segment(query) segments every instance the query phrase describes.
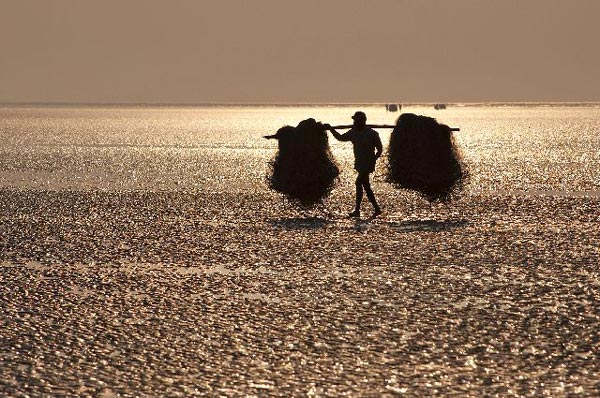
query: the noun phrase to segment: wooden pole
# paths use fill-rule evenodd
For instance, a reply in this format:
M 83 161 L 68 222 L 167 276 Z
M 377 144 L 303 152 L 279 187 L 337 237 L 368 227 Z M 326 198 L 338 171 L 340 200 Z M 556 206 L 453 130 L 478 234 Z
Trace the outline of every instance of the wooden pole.
M 365 126 L 372 128 L 394 128 L 397 126 L 395 125 L 382 125 L 368 124 Z M 335 126 L 332 126 L 332 128 L 337 129 L 344 129 L 351 128 L 354 126 L 352 125 L 339 125 Z M 450 128 L 451 131 L 460 131 L 460 128 Z

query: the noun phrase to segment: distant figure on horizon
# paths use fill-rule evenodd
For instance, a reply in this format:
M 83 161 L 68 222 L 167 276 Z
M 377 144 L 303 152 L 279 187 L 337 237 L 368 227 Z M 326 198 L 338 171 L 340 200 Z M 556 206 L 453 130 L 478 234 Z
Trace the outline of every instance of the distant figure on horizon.
M 374 208 L 373 218 L 383 213 L 376 200 L 375 196 L 371 188 L 369 178 L 369 174 L 375 171 L 376 160 L 382 155 L 382 144 L 378 133 L 371 128 L 366 126 L 366 122 L 367 118 L 365 113 L 361 111 L 357 111 L 352 117 L 354 121 L 353 126 L 349 131 L 343 134 L 338 133 L 330 124 L 325 124 L 324 128 L 330 131 L 335 138 L 340 141 L 350 141 L 353 145 L 353 150 L 355 158 L 354 167 L 358 174 L 356 181 L 356 203 L 354 211 L 348 214 L 351 217 L 360 217 L 360 209 L 363 196 L 363 187 L 370 202 Z

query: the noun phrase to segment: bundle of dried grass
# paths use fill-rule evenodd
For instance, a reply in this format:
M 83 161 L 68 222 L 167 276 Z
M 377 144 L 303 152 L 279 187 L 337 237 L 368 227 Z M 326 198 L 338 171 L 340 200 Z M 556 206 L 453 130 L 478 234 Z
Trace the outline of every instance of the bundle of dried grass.
M 275 135 L 264 137 L 278 140 L 278 151 L 275 157 L 271 162 L 270 169 L 267 179 L 271 188 L 286 195 L 290 200 L 303 207 L 312 207 L 321 202 L 332 190 L 339 174 L 339 169 L 331 153 L 328 142 L 328 137 L 321 124 L 310 118 L 299 123 L 297 127 L 286 126 L 279 129 Z
M 451 199 L 462 187 L 467 176 L 467 171 L 459 150 L 455 144 L 451 129 L 447 126 L 440 124 L 433 118 L 407 113 L 400 116 L 391 135 L 387 156 L 388 160 L 387 180 L 396 187 L 414 190 L 418 192 L 429 201 L 446 201 Z

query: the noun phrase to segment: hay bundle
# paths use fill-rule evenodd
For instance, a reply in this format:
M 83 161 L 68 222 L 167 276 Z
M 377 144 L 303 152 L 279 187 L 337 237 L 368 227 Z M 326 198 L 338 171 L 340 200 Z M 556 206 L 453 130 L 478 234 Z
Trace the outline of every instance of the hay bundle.
M 445 201 L 450 199 L 462 186 L 467 176 L 467 172 L 459 151 L 454 141 L 452 132 L 448 126 L 440 124 L 433 118 L 406 113 L 400 116 L 390 138 L 388 153 L 388 167 L 387 180 L 398 188 L 404 188 L 417 191 L 430 201 Z
M 282 193 L 298 204 L 305 207 L 311 207 L 319 203 L 330 193 L 339 174 L 339 169 L 334 160 L 329 147 L 327 134 L 324 130 L 322 125 L 311 118 L 301 121 L 297 127 L 286 126 L 279 129 L 275 135 L 264 137 L 278 140 L 278 152 L 270 165 L 270 171 L 267 177 L 270 188 Z

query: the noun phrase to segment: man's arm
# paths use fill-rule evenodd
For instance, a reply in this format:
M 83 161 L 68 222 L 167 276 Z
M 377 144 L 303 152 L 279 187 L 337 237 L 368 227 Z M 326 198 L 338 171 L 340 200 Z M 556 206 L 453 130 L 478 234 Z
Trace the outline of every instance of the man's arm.
M 334 129 L 330 124 L 324 124 L 323 126 L 325 130 L 329 130 L 336 139 L 340 141 L 348 141 L 351 139 L 348 137 L 348 133 L 342 134 L 341 134 Z
M 375 132 L 375 145 L 376 151 L 375 156 L 377 160 L 381 155 L 383 150 L 382 143 L 380 139 L 379 135 L 376 131 L 372 130 Z

